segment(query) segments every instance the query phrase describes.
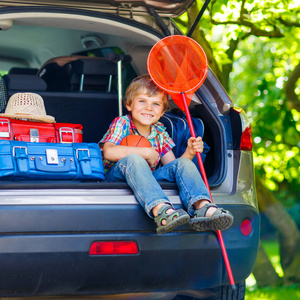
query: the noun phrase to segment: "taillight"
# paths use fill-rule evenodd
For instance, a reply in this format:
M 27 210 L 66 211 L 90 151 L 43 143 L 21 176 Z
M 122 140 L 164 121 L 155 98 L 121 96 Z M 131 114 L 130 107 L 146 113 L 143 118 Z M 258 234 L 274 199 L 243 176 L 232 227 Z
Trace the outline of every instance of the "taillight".
M 252 223 L 249 219 L 245 219 L 242 223 L 240 229 L 242 234 L 247 237 L 248 236 L 252 233 L 253 228 Z
M 251 126 L 249 125 L 242 133 L 240 146 L 240 150 L 252 151 L 253 144 L 252 133 Z
M 134 241 L 96 241 L 91 244 L 89 254 L 92 255 L 127 255 L 138 254 L 139 252 L 138 246 L 136 242 Z
M 241 139 L 240 144 L 240 150 L 251 151 L 252 151 L 253 145 L 252 132 L 249 120 L 246 114 L 243 109 L 235 107 L 233 109 L 237 112 L 239 113 L 241 121 L 242 131 Z

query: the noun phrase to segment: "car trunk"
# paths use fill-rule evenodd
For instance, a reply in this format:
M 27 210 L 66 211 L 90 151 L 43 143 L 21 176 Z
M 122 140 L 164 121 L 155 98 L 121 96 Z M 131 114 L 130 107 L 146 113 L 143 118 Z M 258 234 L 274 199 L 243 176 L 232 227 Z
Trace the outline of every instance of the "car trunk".
M 156 41 L 163 37 L 160 31 L 125 18 L 99 12 L 76 11 L 68 8 L 34 7 L 26 7 L 2 8 L 0 12 L 0 23 L 11 18 L 13 26 L 2 33 L 2 47 L 0 47 L 0 58 L 9 55 L 9 44 L 20 43 L 19 55 L 27 59 L 27 67 L 38 68 L 38 76 L 44 79 L 41 75 L 45 68 L 45 65 L 55 57 L 80 55 L 98 55 L 98 49 L 103 49 L 101 55 L 108 51 L 116 50 L 126 55 L 130 55 L 133 60 L 129 63 L 123 63 L 122 70 L 122 94 L 131 80 L 136 76 L 147 72 L 146 64 L 148 53 Z M 31 83 L 31 77 L 26 74 L 24 78 L 29 82 L 26 88 L 19 88 L 14 85 L 8 86 L 8 97 L 17 92 L 35 92 L 43 97 L 47 114 L 55 117 L 57 122 L 83 124 L 83 141 L 97 143 L 106 131 L 112 120 L 120 114 L 120 96 L 119 85 L 115 79 L 111 92 L 93 91 L 36 89 L 35 83 Z M 232 105 L 231 101 L 211 71 L 209 70 L 207 78 L 193 99 L 190 108 L 192 116 L 201 119 L 204 124 L 204 140 L 210 148 L 205 160 L 205 167 L 211 188 L 217 188 L 224 180 L 227 173 L 227 141 L 231 133 L 225 131 L 223 119 L 229 112 Z M 31 43 L 36 49 L 33 55 L 29 53 Z M 32 39 L 32 33 L 40 37 L 37 44 L 36 39 Z M 121 23 L 125 24 L 123 30 L 116 26 Z M 52 51 L 53 45 L 58 46 L 59 51 Z M 59 77 L 52 76 L 52 80 L 60 81 Z M 170 107 L 175 109 L 175 105 L 171 100 Z M 99 182 L 97 187 L 101 188 L 103 182 Z M 76 188 L 77 182 L 71 183 Z M 60 42 L 64 47 L 59 47 Z M 18 181 L 14 181 L 15 187 Z

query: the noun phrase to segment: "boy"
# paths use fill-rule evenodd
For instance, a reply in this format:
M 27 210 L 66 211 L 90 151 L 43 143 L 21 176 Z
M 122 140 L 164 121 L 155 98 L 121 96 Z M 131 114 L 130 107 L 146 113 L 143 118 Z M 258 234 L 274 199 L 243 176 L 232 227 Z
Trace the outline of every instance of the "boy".
M 204 183 L 200 174 L 192 160 L 196 152 L 203 152 L 203 143 L 201 137 L 189 138 L 186 150 L 180 158 L 176 159 L 171 149 L 175 146 L 162 124 L 158 121 L 168 107 L 168 95 L 156 86 L 149 75 L 145 74 L 134 79 L 126 90 L 124 103 L 130 114 L 114 119 L 108 130 L 100 142 L 103 153 L 105 167 L 107 171 L 106 176 L 107 181 L 126 181 L 133 191 L 136 198 L 150 218 L 154 218 L 157 225 L 157 233 L 160 234 L 172 231 L 174 228 L 189 222 L 190 227 L 197 231 L 216 230 L 224 230 L 232 226 L 233 218 L 231 213 L 211 203 L 209 192 Z M 175 210 L 159 184 L 161 180 L 177 183 L 181 200 L 187 212 L 182 209 Z M 151 142 L 152 148 L 120 146 L 121 139 L 130 134 L 137 134 L 145 137 Z M 155 171 L 155 168 L 160 161 L 163 166 Z

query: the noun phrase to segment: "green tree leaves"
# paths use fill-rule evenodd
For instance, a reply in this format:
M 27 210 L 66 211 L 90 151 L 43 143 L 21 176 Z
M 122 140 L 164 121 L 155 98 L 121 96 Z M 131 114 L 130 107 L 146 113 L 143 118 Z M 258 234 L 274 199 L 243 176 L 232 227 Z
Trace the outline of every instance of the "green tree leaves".
M 254 142 L 254 155 L 257 174 L 268 188 L 273 191 L 277 191 L 277 195 L 287 206 L 300 201 L 298 197 L 298 191 L 300 184 L 300 157 L 299 153 L 300 141 L 300 10 L 300 3 L 296 0 L 274 0 L 270 1 L 254 0 L 212 0 L 199 24 L 198 31 L 192 36 L 204 47 L 210 62 L 210 66 L 221 81 L 236 105 L 245 109 L 252 123 Z M 195 17 L 195 9 L 199 11 L 205 1 L 198 0 L 197 4 L 192 7 L 188 13 L 177 20 L 183 32 L 187 32 Z

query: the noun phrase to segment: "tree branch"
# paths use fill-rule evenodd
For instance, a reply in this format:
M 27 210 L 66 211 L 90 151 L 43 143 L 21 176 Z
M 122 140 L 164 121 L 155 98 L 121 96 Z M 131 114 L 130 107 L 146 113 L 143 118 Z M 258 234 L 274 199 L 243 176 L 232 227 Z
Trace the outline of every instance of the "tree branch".
M 283 20 L 280 16 L 279 19 L 278 19 L 280 23 L 281 23 L 287 27 L 300 27 L 300 23 L 298 22 L 294 22 Z
M 213 54 L 213 51 L 210 45 L 205 36 L 204 32 L 198 27 L 198 30 L 195 30 L 192 36 L 192 38 L 196 40 L 202 47 L 206 54 L 210 68 L 212 69 L 214 73 L 221 82 L 222 78 L 221 71 L 215 58 Z M 192 23 L 192 22 L 197 16 L 199 12 L 199 10 L 195 1 L 190 8 L 188 10 L 188 16 L 189 28 L 191 27 Z
M 297 81 L 300 77 L 300 61 L 299 63 L 295 68 L 290 74 L 286 83 L 284 87 L 285 91 L 288 101 L 290 108 L 293 108 L 300 112 L 300 101 L 299 97 L 295 92 L 296 85 Z
M 250 30 L 247 34 L 247 36 L 251 35 L 269 37 L 269 38 L 280 37 L 284 37 L 284 36 L 277 27 L 273 25 L 273 30 L 271 31 L 263 30 L 257 27 L 256 24 L 255 24 L 243 19 L 241 19 L 234 21 L 228 21 L 220 22 L 222 21 L 217 21 L 211 18 L 211 23 L 214 25 L 236 25 L 248 27 Z
M 211 22 L 214 25 L 235 25 L 244 26 L 250 29 L 243 38 L 244 39 L 249 36 L 251 35 L 267 37 L 271 38 L 278 37 L 282 37 L 284 36 L 280 31 L 273 23 L 272 28 L 274 29 L 270 31 L 261 29 L 257 26 L 257 24 L 251 22 L 246 19 L 245 18 L 246 15 L 249 15 L 247 10 L 245 8 L 245 0 L 243 0 L 242 3 L 238 20 L 226 21 L 220 21 L 214 20 L 213 15 L 213 7 L 215 3 L 215 1 L 213 1 L 209 10 L 209 14 Z
M 225 89 L 225 90 L 229 91 L 230 90 L 229 83 L 229 74 L 231 73 L 233 66 L 232 61 L 233 63 L 233 59 L 234 53 L 238 46 L 239 40 L 240 39 L 233 40 L 235 39 L 231 39 L 230 42 L 229 47 L 226 52 L 226 53 L 228 57 L 231 61 L 231 63 L 225 64 L 223 65 L 222 72 L 222 83 Z
M 175 20 L 177 24 L 179 24 L 185 27 L 186 27 L 186 22 L 182 21 L 180 18 L 176 18 L 176 20 Z
M 246 13 L 244 12 L 246 12 L 245 5 L 246 0 L 243 0 L 242 3 L 240 13 L 240 20 L 244 20 L 244 17 Z
M 295 222 L 288 213 L 283 206 L 278 200 L 273 193 L 264 186 L 256 171 L 256 188 L 259 206 L 262 213 L 263 212 L 277 231 L 279 235 L 281 264 L 284 270 L 291 264 L 296 254 L 296 250 L 300 239 L 300 233 Z

